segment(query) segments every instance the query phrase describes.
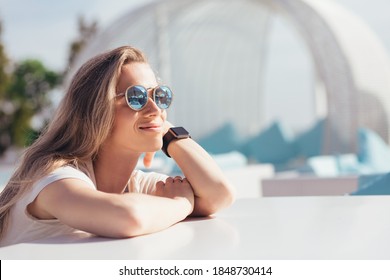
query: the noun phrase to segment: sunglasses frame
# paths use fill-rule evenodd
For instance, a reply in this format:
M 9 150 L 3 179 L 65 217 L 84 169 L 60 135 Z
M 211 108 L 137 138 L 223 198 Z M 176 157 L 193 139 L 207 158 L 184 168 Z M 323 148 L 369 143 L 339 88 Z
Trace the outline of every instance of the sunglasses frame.
M 116 98 L 123 97 L 121 96 L 125 97 L 126 102 L 130 109 L 134 110 L 135 111 L 140 111 L 144 109 L 148 103 L 149 101 L 148 91 L 153 89 L 152 99 L 156 106 L 163 110 L 164 110 L 168 109 L 171 105 L 173 97 L 173 91 L 167 86 L 163 85 L 159 85 L 153 88 L 152 87 L 146 88 L 144 86 L 140 85 L 134 85 L 130 86 L 123 92 L 116 95 Z M 134 88 L 132 87 L 138 87 L 143 89 L 143 92 L 146 92 L 147 100 L 145 104 L 140 108 L 138 109 L 134 108 L 130 105 L 127 97 L 127 93 L 130 88 Z M 170 96 L 171 101 L 167 108 L 161 108 L 156 101 L 156 90 L 159 88 L 167 88 L 171 93 L 171 98 Z

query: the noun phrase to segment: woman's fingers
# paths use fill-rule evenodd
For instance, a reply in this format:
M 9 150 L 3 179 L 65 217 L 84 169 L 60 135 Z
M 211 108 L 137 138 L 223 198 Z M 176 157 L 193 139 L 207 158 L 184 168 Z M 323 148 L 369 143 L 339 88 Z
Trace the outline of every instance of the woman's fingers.
M 146 152 L 144 158 L 143 157 L 143 162 L 145 167 L 148 168 L 151 166 L 155 153 L 156 152 Z
M 177 181 L 182 182 L 182 177 L 180 176 L 175 176 L 173 180 L 175 183 Z

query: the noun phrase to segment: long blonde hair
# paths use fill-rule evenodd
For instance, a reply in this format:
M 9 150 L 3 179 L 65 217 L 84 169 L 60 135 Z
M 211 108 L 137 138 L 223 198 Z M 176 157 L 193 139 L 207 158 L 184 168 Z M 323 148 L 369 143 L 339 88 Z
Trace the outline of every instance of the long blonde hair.
M 31 187 L 34 182 L 60 166 L 71 164 L 76 165 L 83 164 L 96 157 L 102 144 L 109 135 L 114 122 L 114 98 L 116 94 L 116 88 L 123 64 L 135 62 L 147 62 L 146 58 L 140 50 L 128 46 L 124 46 L 99 55 L 86 62 L 75 74 L 63 99 L 52 121 L 38 139 L 26 150 L 19 166 L 16 170 L 0 195 L 0 239 L 7 227 L 10 209 Z

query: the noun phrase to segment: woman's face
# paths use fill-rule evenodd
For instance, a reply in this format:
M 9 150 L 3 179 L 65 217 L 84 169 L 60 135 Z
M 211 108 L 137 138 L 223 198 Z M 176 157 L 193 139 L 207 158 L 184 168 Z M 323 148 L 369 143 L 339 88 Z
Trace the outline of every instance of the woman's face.
M 129 86 L 137 85 L 141 85 L 147 88 L 152 88 L 148 92 L 149 96 L 149 100 L 143 109 L 139 111 L 135 111 L 129 108 L 124 97 L 118 97 L 116 101 L 115 123 L 111 134 L 108 141 L 116 147 L 122 148 L 126 151 L 139 153 L 146 152 L 156 151 L 162 148 L 163 126 L 166 119 L 166 111 L 161 109 L 156 105 L 151 97 L 153 90 L 158 84 L 154 73 L 148 64 L 144 63 L 131 63 L 123 66 L 119 81 L 117 88 L 117 94 L 125 92 Z

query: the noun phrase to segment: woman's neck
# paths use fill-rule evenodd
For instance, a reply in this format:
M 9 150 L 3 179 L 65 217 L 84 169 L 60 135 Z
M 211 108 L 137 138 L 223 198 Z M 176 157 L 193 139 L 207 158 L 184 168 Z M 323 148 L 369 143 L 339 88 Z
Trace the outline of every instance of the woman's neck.
M 96 186 L 98 190 L 109 193 L 123 193 L 126 187 L 131 175 L 135 168 L 137 164 L 140 153 L 134 153 L 128 152 L 124 153 L 116 149 L 109 149 L 103 147 L 99 152 L 98 157 L 93 162 L 93 166 L 96 182 Z

